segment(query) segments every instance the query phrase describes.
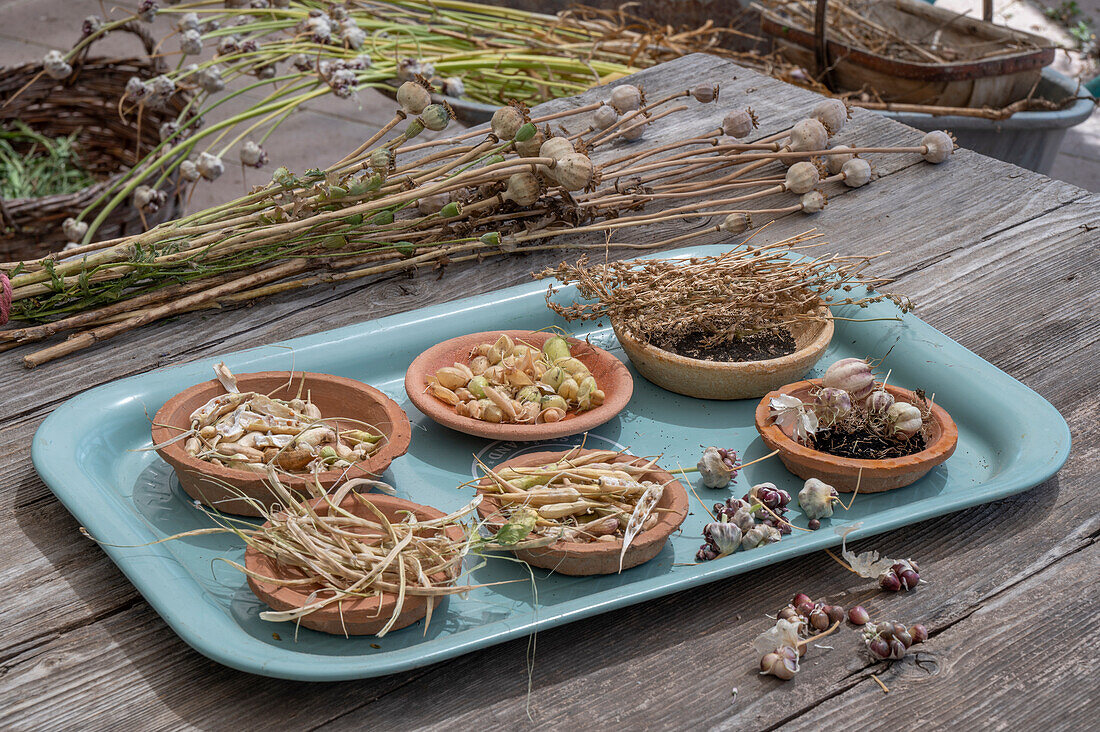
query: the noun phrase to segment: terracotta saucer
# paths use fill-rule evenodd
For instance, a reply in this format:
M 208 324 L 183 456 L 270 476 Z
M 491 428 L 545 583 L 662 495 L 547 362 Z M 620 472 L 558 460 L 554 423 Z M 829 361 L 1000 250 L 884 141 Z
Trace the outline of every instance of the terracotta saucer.
M 343 600 L 315 611 L 301 618 L 300 625 L 322 632 L 338 635 L 371 635 L 381 630 L 389 621 L 396 606 L 396 596 L 388 593 L 377 596 Z M 318 588 L 312 585 L 289 587 L 248 577 L 248 585 L 256 597 L 276 611 L 297 610 L 306 604 L 311 593 Z M 400 522 L 406 518 L 404 512 L 411 512 L 420 520 L 438 519 L 445 515 L 436 509 L 391 496 L 372 493 L 365 497 L 391 521 Z M 296 579 L 306 576 L 297 569 L 285 566 L 249 546 L 245 556 L 245 565 L 248 570 L 262 576 L 284 579 Z M 428 598 L 424 596 L 406 595 L 400 614 L 392 629 L 403 628 L 425 617 Z M 362 502 L 350 494 L 341 502 L 340 507 L 362 518 L 376 518 Z M 316 499 L 310 502 L 321 515 L 327 515 L 329 507 L 322 499 Z M 462 529 L 455 525 L 447 528 L 448 536 L 456 540 L 462 539 Z M 448 578 L 441 574 L 432 577 L 433 581 L 444 581 Z M 437 609 L 441 598 L 436 598 Z
M 822 357 L 834 334 L 834 324 L 831 318 L 790 327 L 798 349 L 790 354 L 775 359 L 735 362 L 710 361 L 685 357 L 653 346 L 638 340 L 620 323 L 612 323 L 616 335 L 632 363 L 645 378 L 664 389 L 696 398 L 722 400 L 755 398 L 805 375 Z
M 839 457 L 812 449 L 796 442 L 788 429 L 781 429 L 770 417 L 770 399 L 784 393 L 808 401 L 810 389 L 821 387 L 821 379 L 813 379 L 790 384 L 768 394 L 761 400 L 755 411 L 755 425 L 763 440 L 770 450 L 779 450 L 779 456 L 788 470 L 803 479 L 817 478 L 843 492 L 853 492 L 859 477 L 859 492 L 864 493 L 882 492 L 909 485 L 949 458 L 955 450 L 958 439 L 958 428 L 946 411 L 936 404 L 931 405 L 933 418 L 926 435 L 927 447 L 920 452 L 904 457 L 874 460 Z M 887 384 L 886 389 L 896 400 L 916 404 L 920 402 L 913 392 Z
M 411 426 L 403 410 L 395 402 L 373 387 L 351 379 L 324 374 L 295 372 L 273 371 L 236 375 L 239 390 L 268 394 L 273 398 L 294 399 L 304 378 L 303 395 L 307 391 L 323 415 L 355 419 L 377 427 L 386 435 L 386 441 L 370 458 L 349 468 L 321 472 L 318 477 L 322 486 L 328 489 L 345 478 L 378 477 L 394 459 L 407 451 L 411 438 Z M 221 512 L 249 516 L 261 515 L 240 493 L 268 505 L 273 498 L 263 475 L 249 471 L 219 466 L 188 455 L 183 440 L 156 450 L 161 457 L 173 467 L 187 495 Z M 192 386 L 169 399 L 153 418 L 152 443 L 161 445 L 190 427 L 190 416 L 194 410 L 226 391 L 216 379 Z M 305 489 L 305 478 L 281 475 L 281 480 L 289 489 Z
M 622 539 L 612 542 L 575 542 L 559 541 L 549 546 L 515 551 L 516 557 L 533 566 L 549 569 L 564 575 L 580 575 L 613 574 L 619 572 L 619 556 L 622 549 Z M 666 510 L 658 514 L 659 520 L 655 526 L 638 534 L 628 548 L 622 564 L 624 570 L 647 562 L 659 554 L 671 534 L 678 529 L 687 517 L 689 501 L 686 489 L 666 471 L 656 467 L 643 475 L 641 479 L 667 484 L 657 507 Z M 585 449 L 569 451 L 542 452 L 526 454 L 504 462 L 494 468 L 529 467 L 554 463 L 568 454 L 583 455 L 597 451 Z M 484 497 L 477 510 L 490 526 L 497 529 L 507 521 L 500 512 L 502 506 L 494 494 L 482 491 L 480 486 L 489 484 L 490 479 L 486 478 L 479 483 L 479 491 Z M 624 454 L 616 457 L 613 462 L 630 463 L 645 463 L 641 458 Z
M 529 441 L 547 440 L 582 433 L 607 422 L 624 409 L 632 395 L 633 381 L 629 371 L 623 363 L 609 352 L 574 338 L 567 338 L 573 356 L 584 363 L 596 380 L 599 388 L 605 393 L 605 402 L 600 406 L 580 414 L 569 414 L 560 422 L 539 424 L 492 423 L 456 414 L 453 408 L 426 393 L 427 380 L 443 367 L 468 362 L 470 350 L 482 342 L 495 342 L 503 332 L 517 342 L 521 341 L 540 347 L 555 333 L 515 330 L 474 333 L 444 341 L 421 353 L 406 370 L 405 389 L 412 403 L 423 413 L 440 424 L 463 433 L 496 440 Z

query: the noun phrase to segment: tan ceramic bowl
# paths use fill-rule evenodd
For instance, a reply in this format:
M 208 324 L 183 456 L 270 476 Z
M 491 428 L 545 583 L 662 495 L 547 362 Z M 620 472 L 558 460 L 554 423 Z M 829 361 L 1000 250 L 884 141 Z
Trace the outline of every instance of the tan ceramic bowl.
M 567 338 L 572 354 L 586 366 L 605 395 L 605 401 L 601 406 L 579 414 L 570 414 L 557 423 L 530 424 L 492 423 L 456 414 L 454 407 L 447 405 L 426 392 L 428 381 L 440 368 L 459 362 L 467 363 L 471 349 L 484 342 L 494 342 L 503 332 L 517 342 L 522 341 L 539 347 L 556 334 L 542 331 L 505 330 L 474 333 L 444 341 L 421 353 L 406 370 L 405 389 L 412 403 L 423 413 L 440 424 L 463 433 L 496 440 L 527 441 L 547 440 L 582 433 L 605 423 L 621 412 L 631 398 L 634 383 L 629 371 L 618 358 L 606 351 L 574 338 Z
M 909 485 L 949 458 L 957 447 L 958 433 L 956 425 L 946 411 L 936 404 L 932 405 L 933 420 L 926 435 L 927 449 L 909 456 L 879 460 L 873 460 L 838 457 L 803 446 L 794 440 L 791 432 L 776 425 L 770 416 L 770 399 L 784 393 L 808 401 L 810 389 L 821 386 L 821 379 L 813 379 L 787 385 L 766 395 L 760 402 L 755 413 L 755 425 L 765 444 L 772 450 L 778 450 L 780 458 L 789 471 L 804 479 L 817 478 L 843 492 L 854 492 L 858 480 L 860 493 L 882 492 Z M 896 400 L 915 404 L 919 401 L 913 392 L 887 384 L 886 389 Z
M 619 572 L 619 557 L 622 547 L 622 539 L 614 542 L 573 542 L 559 541 L 549 546 L 515 551 L 516 557 L 533 566 L 544 568 L 566 575 L 584 575 L 613 574 Z M 638 534 L 628 548 L 622 564 L 624 570 L 647 562 L 658 555 L 671 534 L 681 526 L 688 514 L 688 496 L 685 487 L 664 469 L 655 468 L 642 476 L 646 480 L 667 484 L 657 507 L 666 510 L 659 514 L 659 521 L 655 526 Z M 515 467 L 531 467 L 556 462 L 570 452 L 577 455 L 591 454 L 595 450 L 581 450 L 525 454 L 502 463 L 496 468 Z M 483 492 L 480 487 L 488 484 L 490 479 L 485 478 L 479 484 L 479 491 L 484 497 L 477 510 L 490 526 L 497 530 L 506 520 L 500 513 L 501 505 L 494 494 Z M 632 463 L 645 462 L 640 458 L 624 454 L 616 457 L 615 462 Z
M 323 415 L 353 419 L 375 426 L 386 435 L 386 441 L 368 460 L 358 463 L 349 469 L 321 472 L 317 478 L 326 490 L 345 478 L 378 477 L 394 459 L 407 451 L 411 438 L 411 426 L 403 410 L 380 391 L 355 380 L 324 374 L 295 372 L 291 383 L 291 372 L 273 371 L 236 375 L 239 390 L 267 394 L 274 398 L 291 399 L 298 395 L 299 385 L 304 381 L 303 396 L 307 391 Z M 218 466 L 191 456 L 184 449 L 184 441 L 179 441 L 156 450 L 161 457 L 173 467 L 187 495 L 221 512 L 249 516 L 262 515 L 241 493 L 266 505 L 274 501 L 264 475 L 248 471 Z M 153 418 L 152 443 L 161 445 L 190 427 L 190 415 L 196 409 L 226 391 L 218 381 L 212 380 L 193 386 L 169 399 Z M 305 488 L 305 478 L 280 474 L 281 481 L 289 488 L 300 491 Z M 349 428 L 359 428 L 358 423 L 349 423 Z M 340 420 L 326 420 L 332 425 Z
M 396 596 L 388 593 L 377 596 L 343 600 L 315 611 L 301 618 L 301 625 L 321 632 L 340 635 L 372 635 L 381 630 L 392 617 L 396 604 Z M 309 600 L 309 595 L 319 587 L 313 585 L 288 587 L 249 577 L 248 585 L 257 598 L 275 610 L 284 611 L 302 608 Z M 379 494 L 370 494 L 367 499 L 391 521 L 398 522 L 405 520 L 405 512 L 412 512 L 420 521 L 437 519 L 446 515 L 435 509 L 398 498 Z M 297 569 L 283 565 L 249 546 L 245 556 L 245 566 L 249 571 L 261 576 L 282 579 L 296 579 L 308 576 Z M 405 595 L 401 613 L 392 629 L 403 628 L 425 617 L 427 609 L 427 596 Z M 375 518 L 368 508 L 352 494 L 341 502 L 340 507 L 362 518 Z M 452 539 L 459 540 L 464 534 L 459 526 L 449 526 L 446 531 Z M 323 515 L 327 515 L 328 505 L 319 498 L 310 502 Z M 431 579 L 438 582 L 452 581 L 456 578 L 438 574 Z
M 782 385 L 803 377 L 823 355 L 834 333 L 834 325 L 831 319 L 793 326 L 791 330 L 798 349 L 793 353 L 779 358 L 760 361 L 720 362 L 688 358 L 650 345 L 634 338 L 625 326 L 613 322 L 614 331 L 632 363 L 645 378 L 664 389 L 696 398 L 722 400 L 756 398 Z

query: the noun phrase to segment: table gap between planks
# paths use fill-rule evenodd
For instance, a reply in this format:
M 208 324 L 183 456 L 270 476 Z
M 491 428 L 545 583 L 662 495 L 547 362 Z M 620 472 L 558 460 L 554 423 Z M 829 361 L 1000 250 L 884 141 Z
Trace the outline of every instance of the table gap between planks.
M 230 671 L 193 651 L 172 633 L 101 551 L 80 535 L 76 523 L 37 477 L 29 460 L 30 437 L 51 409 L 81 391 L 127 375 L 388 315 L 524 282 L 536 270 L 577 253 L 538 253 L 425 272 L 318 289 L 256 303 L 250 308 L 195 313 L 139 330 L 29 373 L 19 363 L 28 346 L 0 356 L 0 592 L 0 728 L 13 729 L 167 727 L 315 729 L 468 727 L 565 729 L 613 724 L 642 728 L 853 729 L 881 725 L 1086 727 L 1100 664 L 1092 647 L 1100 635 L 1095 618 L 1100 507 L 1096 398 L 1100 331 L 1100 196 L 961 149 L 943 166 L 930 166 L 915 156 L 868 155 L 881 179 L 862 189 L 831 188 L 829 206 L 818 216 L 789 215 L 760 235 L 771 241 L 817 227 L 830 243 L 820 251 L 865 254 L 889 251 L 875 267 L 918 303 L 918 316 L 1046 396 L 1067 417 L 1075 444 L 1068 463 L 1056 478 L 1023 494 L 885 534 L 855 546 L 917 559 L 928 582 L 914 593 L 891 595 L 843 570 L 823 552 L 539 634 L 529 697 L 526 641 L 514 641 L 415 671 L 360 681 L 310 685 Z M 862 602 L 876 617 L 926 623 L 932 636 L 917 652 L 892 665 L 870 663 L 857 655 L 857 634 L 846 630 L 807 656 L 798 678 L 786 684 L 757 674 L 750 641 L 797 590 L 849 606 Z M 717 126 L 725 110 L 751 106 L 762 120 L 756 138 L 779 131 L 808 114 L 818 96 L 712 57 L 695 55 L 648 70 L 633 79 L 654 97 L 702 82 L 721 82 L 721 100 L 665 119 L 634 147 L 642 149 Z M 876 146 L 918 143 L 921 132 L 855 109 L 852 120 L 835 142 Z M 679 222 L 630 233 L 632 243 L 654 242 L 684 231 Z M 607 91 L 595 90 L 538 107 L 538 114 L 603 99 Z M 609 257 L 630 257 L 630 250 L 611 249 Z M 885 697 L 872 673 L 892 690 Z

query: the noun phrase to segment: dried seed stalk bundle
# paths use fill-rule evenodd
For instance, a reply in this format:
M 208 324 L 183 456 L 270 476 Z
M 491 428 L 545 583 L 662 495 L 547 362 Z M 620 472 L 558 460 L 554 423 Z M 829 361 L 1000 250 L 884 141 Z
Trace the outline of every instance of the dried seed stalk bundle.
M 623 542 L 623 553 L 636 534 L 653 527 L 659 519 L 659 502 L 664 486 L 642 478 L 656 466 L 653 459 L 639 459 L 629 462 L 612 462 L 623 452 L 598 451 L 585 455 L 568 454 L 559 462 L 535 467 L 512 467 L 495 470 L 482 465 L 481 469 L 492 481 L 480 490 L 495 494 L 508 525 L 522 527 L 521 537 L 540 537 L 551 542 Z
M 691 333 L 708 332 L 707 343 L 730 342 L 751 333 L 823 319 L 825 306 L 845 304 L 862 307 L 885 300 L 893 300 L 904 313 L 912 307 L 908 299 L 871 290 L 890 281 L 865 275 L 866 266 L 878 256 L 831 256 L 819 259 L 792 258 L 792 254 L 820 238 L 809 232 L 777 242 L 759 246 L 745 245 L 719 255 L 707 257 L 616 261 L 592 264 L 584 256 L 575 264 L 564 263 L 536 275 L 540 278 L 554 277 L 564 285 L 575 284 L 582 299 L 564 306 L 552 301 L 556 288 L 552 284 L 546 297 L 550 308 L 568 320 L 609 318 L 642 340 L 669 339 Z M 850 294 L 858 287 L 866 288 L 866 295 Z M 716 329 L 720 323 L 734 326 Z
M 70 339 L 23 358 L 27 367 L 37 366 L 150 322 L 191 310 L 223 307 L 282 292 L 495 255 L 551 248 L 660 247 L 708 236 L 741 232 L 753 224 L 749 214 L 815 213 L 825 204 L 823 192 L 805 186 L 866 184 L 870 177 L 842 171 L 824 178 L 798 167 L 810 160 L 867 153 L 917 153 L 934 163 L 944 161 L 954 145 L 944 133 L 930 133 L 919 147 L 825 149 L 828 130 L 814 117 L 753 143 L 720 142 L 726 130 L 705 121 L 696 137 L 622 155 L 615 150 L 665 117 L 689 108 L 674 102 L 718 99 L 712 86 L 693 87 L 650 101 L 638 88 L 621 84 L 612 92 L 624 113 L 602 130 L 593 125 L 595 112 L 614 108 L 609 100 L 532 118 L 521 105 L 502 109 L 488 134 L 478 131 L 414 145 L 409 140 L 450 115 L 444 106 L 432 103 L 413 119 L 402 109 L 380 132 L 328 168 L 295 175 L 283 167 L 275 171 L 272 183 L 236 200 L 132 236 L 78 247 L 62 257 L 0 265 L 12 288 L 11 318 L 43 323 L 0 332 L 0 350 L 75 330 Z M 600 233 L 610 237 L 620 230 L 700 217 L 725 216 L 721 224 L 645 244 L 617 240 L 596 244 L 576 235 Z M 761 196 L 798 193 L 794 204 L 777 208 L 743 209 Z M 749 174 L 776 161 L 799 161 L 784 177 L 773 173 L 751 178 Z M 379 140 L 404 121 L 404 131 L 385 143 Z M 730 129 L 741 137 L 748 133 L 738 123 Z M 755 117 L 745 114 L 750 131 Z
M 529 343 L 519 342 L 502 333 L 496 341 L 482 343 L 471 350 L 469 361 L 440 369 L 428 381 L 427 390 L 431 395 L 454 408 L 457 414 L 493 423 L 548 423 L 561 421 L 569 414 L 587 411 L 601 405 L 606 397 L 585 364 L 571 354 L 568 342 L 562 336 L 553 336 L 540 348 Z
M 206 462 L 266 474 L 271 466 L 290 473 L 311 473 L 351 467 L 355 463 L 366 459 L 385 443 L 385 435 L 373 426 L 360 424 L 367 429 L 339 429 L 339 422 L 358 424 L 358 420 L 325 418 L 307 394 L 303 400 L 300 386 L 298 396 L 290 400 L 275 399 L 255 392 L 240 392 L 233 375 L 223 362 L 214 367 L 215 374 L 228 393 L 214 397 L 190 415 L 190 432 L 183 445 L 187 453 Z

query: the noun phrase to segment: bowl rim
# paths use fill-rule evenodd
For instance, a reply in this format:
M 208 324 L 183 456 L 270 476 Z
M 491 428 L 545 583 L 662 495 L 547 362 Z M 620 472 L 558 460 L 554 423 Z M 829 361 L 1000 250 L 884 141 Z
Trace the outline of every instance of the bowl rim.
M 305 486 L 306 478 L 313 479 L 315 475 L 322 485 L 334 484 L 344 478 L 360 477 L 364 475 L 380 475 L 392 461 L 406 452 L 411 442 L 411 425 L 403 409 L 381 391 L 367 384 L 350 378 L 315 372 L 295 371 L 264 371 L 235 374 L 239 386 L 248 379 L 273 378 L 292 380 L 301 379 L 330 382 L 363 394 L 381 405 L 394 427 L 383 446 L 366 460 L 356 463 L 350 468 L 323 471 L 316 474 L 299 474 L 280 472 L 280 480 L 290 488 Z M 175 462 L 191 472 L 228 483 L 254 482 L 266 480 L 266 476 L 255 472 L 215 465 L 192 456 L 183 449 L 183 440 L 155 449 L 159 455 L 168 462 Z M 190 386 L 166 401 L 154 416 L 151 431 L 154 444 L 161 444 L 177 434 L 173 428 L 167 427 L 167 414 L 182 402 L 213 386 L 224 389 L 216 378 Z
M 664 468 L 655 465 L 645 476 L 654 475 L 654 482 L 667 483 L 662 500 L 667 496 L 669 501 L 668 511 L 661 512 L 657 523 L 650 529 L 637 533 L 630 547 L 646 545 L 654 541 L 664 541 L 680 528 L 686 519 L 690 508 L 687 490 L 680 481 Z M 577 542 L 561 540 L 549 545 L 531 550 L 543 555 L 566 555 L 572 559 L 591 556 L 618 555 L 622 550 L 622 539 L 613 542 Z M 556 462 L 567 454 L 575 453 L 579 456 L 604 451 L 587 448 L 572 448 L 568 450 L 550 450 L 519 455 L 494 466 L 493 470 L 518 464 L 522 467 L 528 467 L 533 463 L 544 464 Z M 499 529 L 505 522 L 492 520 L 491 516 L 499 516 L 500 502 L 494 499 L 495 494 L 482 491 L 481 486 L 492 480 L 486 476 L 477 482 L 477 494 L 484 498 L 476 508 L 479 514 L 492 529 Z M 622 451 L 616 457 L 615 462 L 632 463 L 646 462 L 645 458 Z
M 770 417 L 770 400 L 774 397 L 821 385 L 822 379 L 814 378 L 791 383 L 769 393 L 762 398 L 755 409 L 755 425 L 764 442 L 773 450 L 780 450 L 782 454 L 792 455 L 804 461 L 827 464 L 833 468 L 847 468 L 853 471 L 872 469 L 881 472 L 908 471 L 921 464 L 934 465 L 941 463 L 952 455 L 957 445 L 958 437 L 958 428 L 948 412 L 935 402 L 931 403 L 932 414 L 940 428 L 940 435 L 922 451 L 901 457 L 881 459 L 867 459 L 840 457 L 804 446 L 787 435 Z M 910 390 L 888 384 L 884 388 L 896 399 L 900 398 L 910 403 L 917 401 L 916 394 Z
M 387 621 L 396 605 L 396 597 L 391 593 L 383 591 L 371 597 L 352 598 L 342 601 L 343 609 L 337 604 L 324 607 L 303 618 L 302 624 L 308 627 L 343 618 L 357 624 L 378 615 L 379 620 Z M 292 606 L 302 607 L 310 594 L 299 591 L 296 587 L 273 585 L 267 581 L 248 576 L 249 588 L 258 600 L 277 610 L 267 599 L 274 598 Z M 412 512 L 419 520 L 431 520 L 441 518 L 447 515 L 438 509 L 398 497 L 379 493 L 362 494 L 385 514 L 387 508 L 395 512 L 404 510 Z M 277 567 L 279 563 L 263 554 L 250 545 L 245 552 L 245 568 L 256 573 L 258 561 Z M 423 596 L 406 595 L 406 607 L 402 613 L 413 612 L 423 617 L 426 606 Z M 362 505 L 355 497 L 357 493 L 353 490 L 339 504 L 341 508 Z M 319 497 L 304 501 L 316 508 L 328 503 Z M 462 532 L 457 525 L 450 525 L 446 530 L 455 540 L 459 538 L 454 532 Z M 369 617 L 359 618 L 354 615 L 369 613 Z M 459 578 L 457 574 L 452 580 L 451 585 Z
M 691 358 L 662 349 L 640 340 L 631 334 L 627 325 L 615 319 L 610 320 L 616 336 L 624 346 L 628 345 L 645 353 L 686 369 L 717 371 L 731 373 L 743 371 L 749 372 L 770 371 L 796 366 L 807 358 L 826 349 L 835 334 L 835 325 L 832 317 L 822 317 L 822 326 L 811 342 L 805 346 L 789 354 L 771 359 L 747 361 L 714 361 Z
M 456 414 L 453 408 L 428 395 L 425 391 L 428 364 L 444 354 L 452 362 L 464 360 L 455 356 L 467 350 L 465 344 L 471 341 L 496 340 L 502 333 L 514 338 L 545 341 L 559 332 L 503 329 L 469 333 L 439 342 L 417 355 L 405 372 L 405 391 L 413 405 L 425 415 L 441 425 L 462 433 L 495 440 L 532 441 L 565 437 L 588 431 L 609 421 L 621 412 L 629 402 L 633 393 L 633 378 L 625 364 L 611 353 L 588 342 L 569 335 L 565 336 L 571 347 L 583 346 L 587 351 L 571 354 L 590 367 L 593 358 L 606 365 L 611 374 L 598 386 L 605 390 L 606 398 L 600 406 L 577 415 L 569 415 L 559 422 L 530 424 L 492 423 Z

